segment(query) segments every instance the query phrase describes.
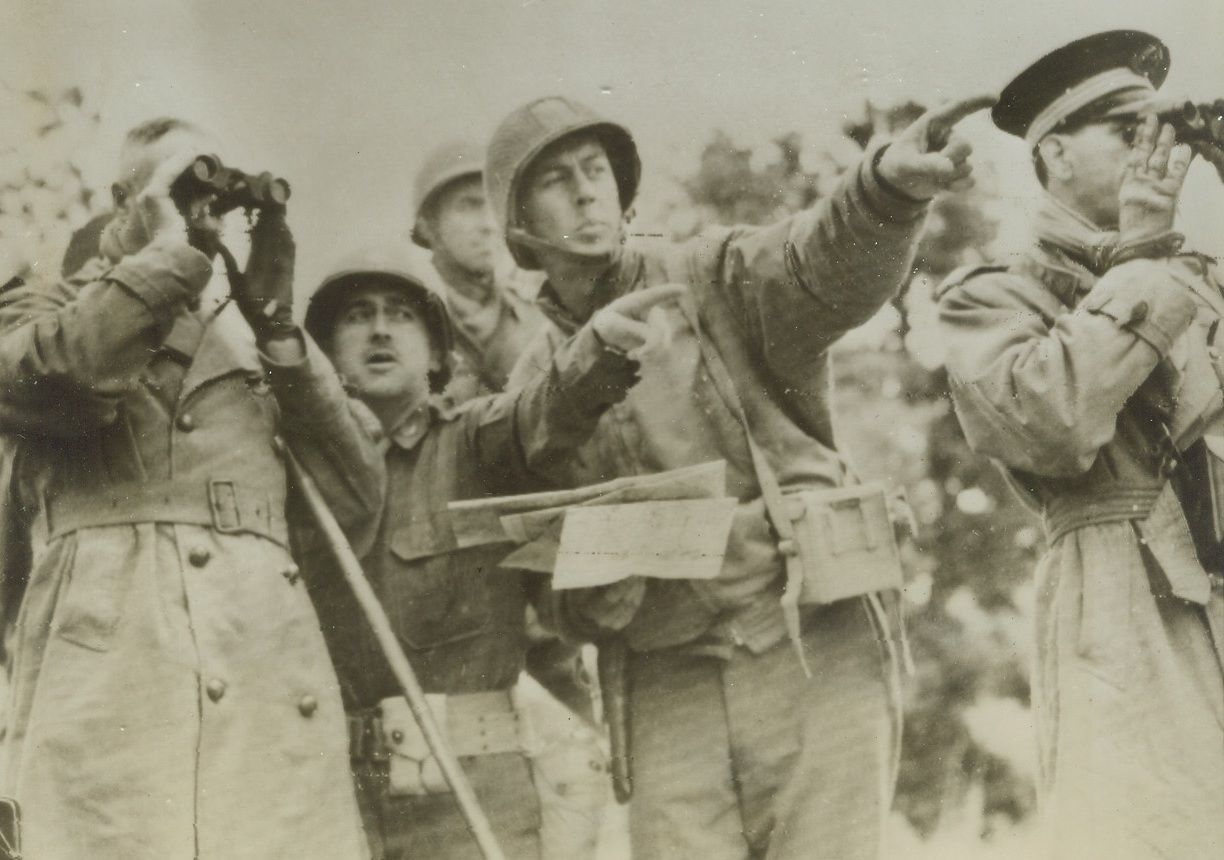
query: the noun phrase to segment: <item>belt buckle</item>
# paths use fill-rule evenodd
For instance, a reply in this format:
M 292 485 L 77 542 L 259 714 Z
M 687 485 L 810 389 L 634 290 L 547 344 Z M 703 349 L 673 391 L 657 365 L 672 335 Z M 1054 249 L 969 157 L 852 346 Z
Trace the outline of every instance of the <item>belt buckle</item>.
M 241 515 L 236 484 L 233 480 L 211 479 L 208 483 L 209 504 L 214 528 L 217 532 L 225 534 L 235 533 L 242 530 Z

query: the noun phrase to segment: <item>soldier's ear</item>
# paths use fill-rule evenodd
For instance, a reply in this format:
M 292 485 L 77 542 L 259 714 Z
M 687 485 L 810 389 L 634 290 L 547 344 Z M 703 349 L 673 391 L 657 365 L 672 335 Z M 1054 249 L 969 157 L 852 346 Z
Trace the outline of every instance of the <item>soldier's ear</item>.
M 1050 134 L 1040 140 L 1037 146 L 1037 157 L 1041 159 L 1047 175 L 1051 178 L 1066 180 L 1070 178 L 1073 171 L 1068 155 L 1067 148 L 1061 135 L 1055 134 Z
M 120 210 L 124 208 L 129 195 L 126 187 L 120 183 L 116 183 L 111 186 L 112 197 L 115 209 Z

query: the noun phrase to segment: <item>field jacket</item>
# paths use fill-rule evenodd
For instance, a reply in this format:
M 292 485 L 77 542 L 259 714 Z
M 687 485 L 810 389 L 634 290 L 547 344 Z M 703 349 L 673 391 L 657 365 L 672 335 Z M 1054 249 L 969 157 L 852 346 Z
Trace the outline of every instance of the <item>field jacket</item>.
M 666 310 L 674 335 L 670 346 L 643 359 L 640 383 L 602 418 L 593 439 L 552 469 L 556 482 L 577 487 L 628 475 L 643 475 L 720 459 L 727 462 L 727 494 L 739 500 L 721 573 L 715 580 L 650 580 L 641 604 L 624 634 L 636 651 L 678 646 L 726 656 L 736 644 L 762 653 L 787 635 L 779 602 L 784 582 L 784 564 L 763 501 L 743 427 L 712 381 L 698 338 L 707 337 L 731 376 L 753 434 L 785 489 L 839 487 L 853 479 L 835 448 L 829 404 L 829 349 L 844 333 L 869 319 L 908 276 L 927 207 L 881 185 L 874 171 L 878 149 L 847 174 L 838 189 L 809 209 L 770 226 L 710 230 L 681 245 L 627 248 L 595 287 L 593 308 L 598 309 L 622 294 L 673 281 L 688 284 L 700 334 L 683 308 Z M 539 302 L 553 323 L 520 358 L 510 387 L 542 368 L 557 344 L 583 321 L 571 317 L 547 282 Z M 593 636 L 599 632 L 562 609 L 560 619 L 575 636 Z

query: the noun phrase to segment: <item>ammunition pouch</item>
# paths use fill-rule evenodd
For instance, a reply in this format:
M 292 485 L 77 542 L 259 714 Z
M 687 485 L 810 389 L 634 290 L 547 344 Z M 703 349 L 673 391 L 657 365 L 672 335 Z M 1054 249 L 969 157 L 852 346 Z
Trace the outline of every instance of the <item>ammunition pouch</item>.
M 389 778 L 388 794 L 392 796 L 419 796 L 450 793 L 451 789 L 405 698 L 393 697 L 382 700 L 374 711 L 349 715 L 350 759 L 357 763 L 381 763 L 387 767 Z M 522 752 L 530 746 L 529 732 L 514 703 L 511 691 L 492 691 L 464 694 L 425 694 L 426 702 L 454 755 L 458 757 Z
M 798 604 L 824 604 L 869 593 L 901 589 L 903 582 L 903 570 L 890 515 L 888 499 L 883 484 L 871 483 L 824 490 L 803 490 L 782 493 L 783 504 L 795 534 L 790 544 L 781 547 L 789 565 L 798 563 L 803 571 Z

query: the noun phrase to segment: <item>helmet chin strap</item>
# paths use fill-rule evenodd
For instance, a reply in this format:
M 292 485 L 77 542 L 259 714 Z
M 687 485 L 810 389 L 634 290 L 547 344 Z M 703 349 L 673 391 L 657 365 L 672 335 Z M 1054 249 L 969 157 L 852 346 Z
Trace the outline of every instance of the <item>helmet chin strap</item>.
M 553 255 L 559 255 L 568 261 L 577 265 L 595 267 L 606 267 L 612 265 L 621 255 L 621 244 L 608 251 L 595 252 L 578 250 L 564 246 L 559 243 L 541 239 L 518 227 L 510 227 L 507 232 L 507 240 L 534 252 L 546 252 Z

